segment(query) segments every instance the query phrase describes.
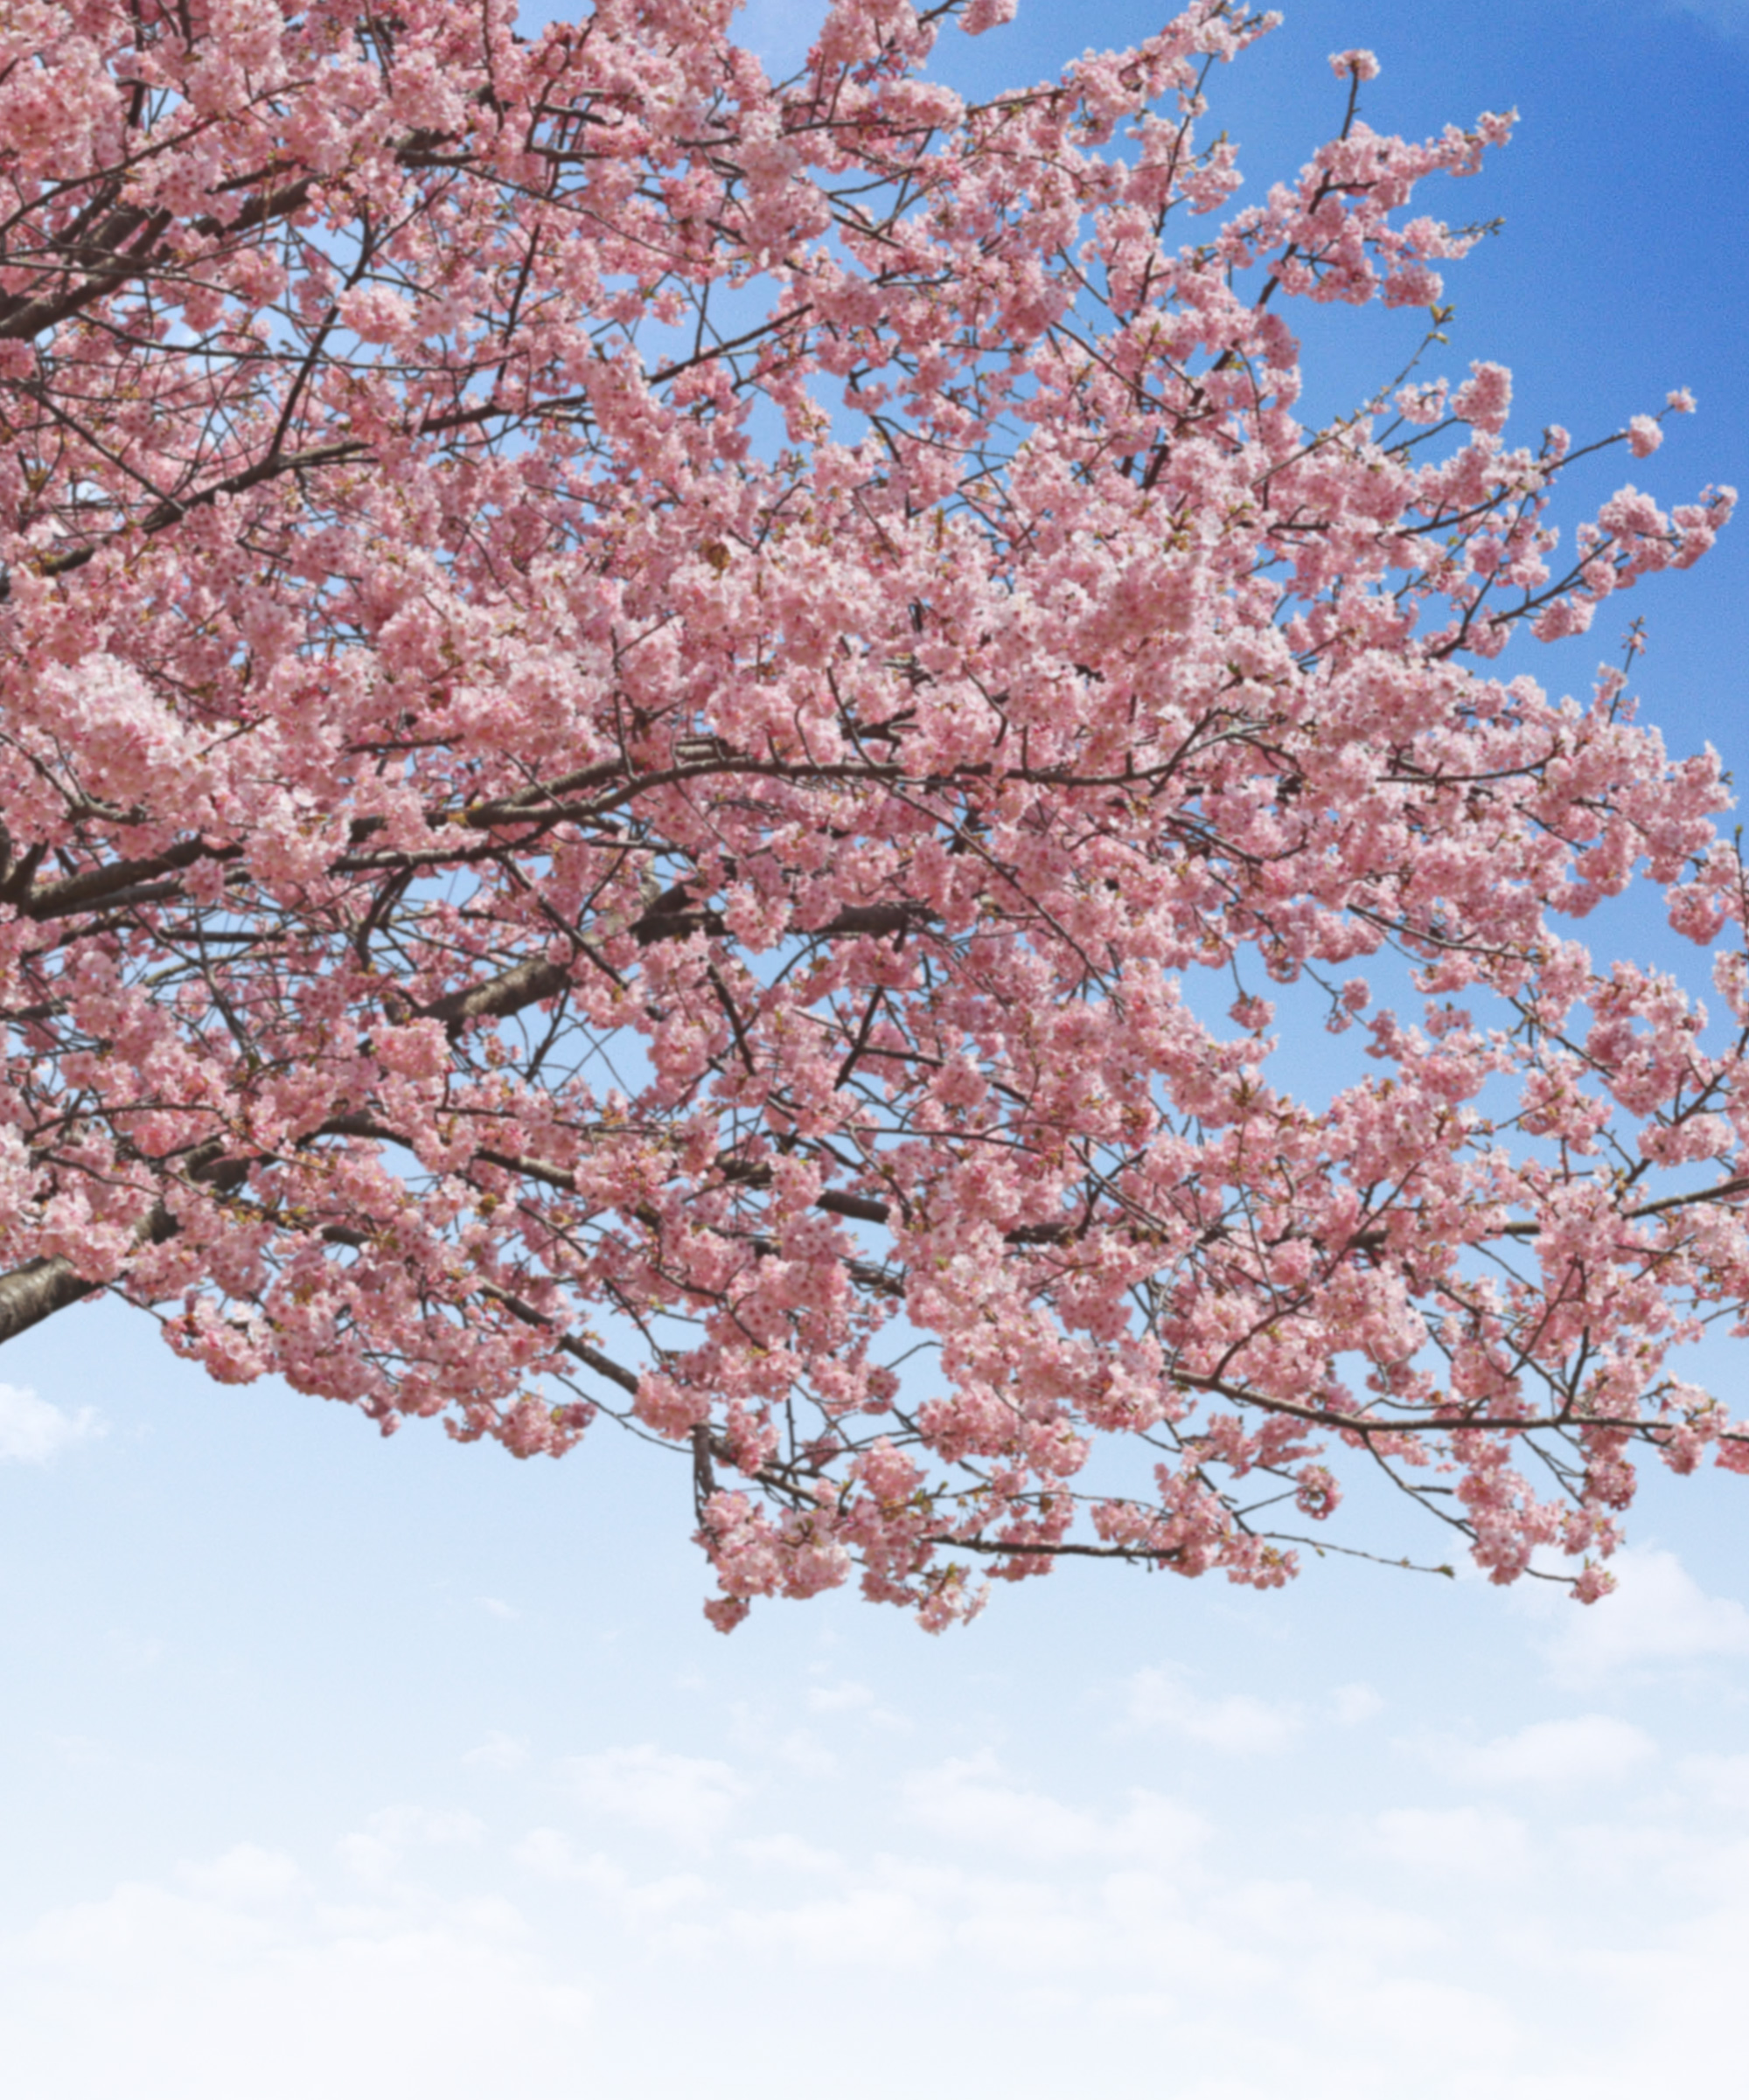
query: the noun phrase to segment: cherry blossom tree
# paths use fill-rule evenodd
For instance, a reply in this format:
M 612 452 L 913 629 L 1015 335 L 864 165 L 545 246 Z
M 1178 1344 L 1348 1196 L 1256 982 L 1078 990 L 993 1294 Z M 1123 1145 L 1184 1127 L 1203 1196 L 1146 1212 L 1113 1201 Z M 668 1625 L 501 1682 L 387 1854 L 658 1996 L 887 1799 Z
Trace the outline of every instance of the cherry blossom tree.
M 1712 755 L 1672 762 L 1611 669 L 1578 700 L 1495 664 L 1516 637 L 1578 635 L 1612 595 L 1708 548 L 1731 492 L 1666 508 L 1630 485 L 1562 536 L 1550 507 L 1584 444 L 1508 445 L 1509 374 L 1481 362 L 1453 388 L 1425 365 L 1449 316 L 1439 269 L 1480 238 L 1417 209 L 1422 184 L 1475 171 L 1508 116 L 1411 143 L 1363 121 L 1371 54 L 1337 55 L 1329 144 L 1255 202 L 1204 96 L 1272 18 L 1198 0 L 1147 43 L 972 108 L 923 71 L 943 24 L 988 30 L 1014 0 L 837 0 L 801 73 L 777 85 L 733 38 L 728 0 L 617 0 L 526 37 L 501 0 L 17 0 L 0 26 L 0 816 L 1 1339 L 108 1291 L 221 1381 L 261 1378 L 527 1454 L 565 1452 L 601 1412 L 686 1460 L 724 1629 L 757 1596 L 861 1584 L 938 1628 L 1067 1554 L 1276 1585 L 1303 1542 L 1396 1558 L 1416 1542 L 1332 1525 L 1346 1477 L 1389 1479 L 1502 1582 L 1547 1567 L 1595 1597 L 1642 1458 L 1749 1471 L 1749 1439 L 1670 1355 L 1749 1296 L 1745 886 Z M 1302 422 L 1294 302 L 1410 309 L 1410 367 L 1334 422 Z M 1713 966 L 1730 1036 L 1666 973 L 1588 955 L 1569 922 L 1647 880 Z M 1649 455 L 1683 394 L 1601 442 Z

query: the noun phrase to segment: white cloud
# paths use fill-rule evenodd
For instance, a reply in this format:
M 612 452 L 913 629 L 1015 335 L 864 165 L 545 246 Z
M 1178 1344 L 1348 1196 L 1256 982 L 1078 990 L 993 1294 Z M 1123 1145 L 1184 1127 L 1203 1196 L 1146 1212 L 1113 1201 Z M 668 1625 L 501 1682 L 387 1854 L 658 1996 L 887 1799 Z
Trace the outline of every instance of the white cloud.
M 42 2100 L 305 2100 L 315 2093 L 337 2100 L 418 2094 L 422 2100 L 477 2100 L 483 2092 L 514 2093 L 519 2100 L 574 2100 L 591 2017 L 588 1992 L 547 1974 L 519 1915 L 501 1901 L 453 1906 L 417 1899 L 336 1909 L 318 1901 L 295 1860 L 265 1846 L 247 1844 L 178 1870 L 176 1886 L 124 1881 L 99 1900 L 58 1908 L 0 1945 L 0 2041 L 10 2090 Z
M 1354 1853 L 1352 1845 L 1323 1848 L 1311 1879 L 1232 1874 L 1213 1882 L 1204 1912 L 1191 1920 L 1200 1937 L 1225 1937 L 1230 1944 L 1226 1959 L 1236 1981 L 1243 1974 L 1253 1992 L 1259 1978 L 1255 1969 L 1241 1972 L 1233 1962 L 1238 1950 L 1274 1961 L 1285 1956 L 1291 1967 L 1301 1973 L 1309 1947 L 1321 1950 L 1320 1959 L 1334 1959 L 1348 1968 L 1376 1971 L 1417 1952 L 1437 1954 L 1446 1936 L 1438 1925 L 1411 1909 L 1380 1899 L 1373 1876 L 1362 1888 L 1328 1862 Z
M 1094 1967 L 1110 1950 L 1111 1936 L 1097 1902 L 1076 1901 L 1072 1892 L 1049 1880 L 1028 1882 L 1006 1879 L 970 1883 L 964 1894 L 965 1914 L 954 1937 L 968 1952 L 1009 1970 L 1045 1971 L 1050 1982 L 1060 1982 L 1067 1971 Z
M 1343 1727 L 1354 1727 L 1376 1717 L 1384 1709 L 1385 1700 L 1372 1686 L 1362 1681 L 1339 1686 L 1331 1696 L 1331 1709 L 1334 1719 Z
M 433 1811 L 414 1804 L 396 1804 L 374 1813 L 363 1830 L 347 1833 L 338 1841 L 336 1853 L 347 1870 L 367 1883 L 382 1883 L 400 1868 L 404 1853 L 412 1848 L 477 1844 L 484 1834 L 484 1826 L 475 1816 L 459 1811 Z
M 1680 1878 L 1693 1884 L 1696 1867 L 1692 1832 L 1676 1821 L 1636 1821 L 1620 1817 L 1566 1825 L 1556 1834 L 1566 1872 L 1584 1875 L 1592 1885 L 1593 1896 L 1606 1885 L 1646 1888 L 1660 1879 Z M 1716 1840 L 1705 1847 L 1710 1860 L 1720 1856 Z
M 830 1713 L 868 1710 L 875 1705 L 875 1696 L 870 1687 L 860 1683 L 846 1681 L 829 1686 L 815 1686 L 807 1693 L 807 1705 L 815 1713 Z
M 1551 1624 L 1543 1647 L 1557 1680 L 1579 1686 L 1649 1666 L 1692 1663 L 1716 1658 L 1749 1654 L 1749 1611 L 1735 1600 L 1706 1595 L 1670 1551 L 1649 1547 L 1627 1548 L 1611 1562 L 1620 1588 L 1593 1605 L 1582 1607 L 1539 1596 L 1530 1602 Z
M 617 1909 L 637 1923 L 659 1922 L 676 1911 L 694 1909 L 718 1894 L 713 1884 L 693 1873 L 670 1874 L 641 1881 L 623 1864 L 600 1851 L 581 1853 L 567 1833 L 547 1827 L 529 1831 L 512 1853 L 518 1863 L 546 1881 L 577 1883 L 612 1900 Z
M 731 1708 L 731 1736 L 736 1748 L 752 1754 L 762 1768 L 776 1761 L 784 1763 L 806 1778 L 820 1779 L 831 1777 L 838 1769 L 838 1762 L 832 1749 L 810 1728 L 785 1728 L 772 1724 L 769 1718 L 744 1702 L 736 1702 Z
M 569 1834 L 547 1825 L 531 1829 L 513 1848 L 512 1856 L 523 1868 L 547 1881 L 578 1882 L 606 1890 L 617 1890 L 624 1887 L 625 1874 L 600 1853 L 581 1853 Z
M 806 1705 L 816 1714 L 850 1714 L 888 1729 L 909 1731 L 913 1724 L 902 1714 L 880 1704 L 872 1688 L 860 1682 L 847 1680 L 814 1686 L 806 1692 Z
M 1207 1828 L 1202 1818 L 1166 1798 L 1141 1789 L 1130 1789 L 1128 1810 L 1121 1816 L 1101 1817 L 1007 1782 L 993 1756 L 985 1753 L 910 1775 L 902 1791 L 909 1818 L 949 1839 L 1000 1851 L 1019 1858 L 1043 1861 L 1101 1859 L 1176 1863 L 1201 1842 Z
M 710 1874 L 672 1871 L 659 1821 L 530 1830 L 509 1856 L 456 1810 L 401 1804 L 357 1832 L 387 1846 L 448 1847 L 442 1868 L 476 1891 L 464 1901 L 387 1881 L 341 1906 L 285 1852 L 243 1844 L 167 1879 L 58 1912 L 0 1948 L 0 2059 L 31 2100 L 475 2100 L 484 2090 L 544 2100 L 627 2091 L 653 2100 L 753 2089 L 768 2046 L 773 1971 L 805 1978 L 787 2001 L 785 2045 L 796 2061 L 830 2061 L 839 2100 L 880 2100 L 897 2059 L 931 2062 L 930 2089 L 994 2081 L 1017 2092 L 1116 2089 L 1168 2059 L 1173 2100 L 1463 2100 L 1481 2084 L 1508 2100 L 1634 2100 L 1676 2038 L 1684 2072 L 1729 2065 L 1733 1976 L 1749 1950 L 1744 1860 L 1702 1887 L 1696 1868 L 1718 1849 L 1699 1789 L 1737 1783 L 1732 1761 L 1680 1768 L 1693 1784 L 1636 1805 L 1670 1830 L 1615 1821 L 1546 1833 L 1495 1806 L 1371 1808 L 1380 1772 L 1334 1732 L 1314 1784 L 1258 1790 L 1218 1837 L 1174 1802 L 1096 1791 L 1063 1799 L 1015 1778 L 986 1753 L 909 1774 L 890 1816 L 880 1791 L 785 1779 L 786 1792 L 838 1819 L 833 1853 L 785 1831 L 723 1844 Z M 646 1749 L 611 1753 L 596 1800 L 658 1772 L 740 1800 L 734 1768 Z M 869 1976 L 889 1979 L 881 2050 L 842 2052 L 842 2036 L 866 2011 Z M 1528 1728 L 1482 1750 L 1536 1763 Z M 1680 2039 L 1663 2008 L 1695 1971 Z M 496 1801 L 546 1787 L 533 1774 L 493 1788 Z
M 771 1743 L 770 1753 L 798 1771 L 810 1777 L 822 1778 L 832 1776 L 838 1770 L 838 1761 L 832 1750 L 809 1729 L 787 1730 Z
M 1749 1811 L 1749 1754 L 1721 1755 L 1698 1754 L 1683 1759 L 1678 1769 L 1683 1778 L 1717 1805 L 1739 1811 Z
M 484 1829 L 477 1818 L 465 1811 L 434 1810 L 417 1804 L 395 1804 L 375 1813 L 368 1822 L 371 1833 L 397 1846 L 478 1843 Z
M 1530 1859 L 1527 1827 L 1516 1818 L 1489 1807 L 1464 1806 L 1452 1809 L 1399 1809 L 1383 1811 L 1374 1818 L 1371 1834 L 1373 1848 L 1394 1862 L 1406 1867 L 1488 1880 L 1515 1877 L 1523 1873 Z
M 791 1833 L 779 1832 L 738 1841 L 734 1850 L 755 1867 L 781 1871 L 820 1874 L 841 1870 L 843 1862 L 839 1854 L 815 1846 Z
M 31 1389 L 0 1384 L 0 1461 L 45 1464 L 67 1446 L 103 1434 L 95 1411 L 87 1408 L 72 1414 L 39 1397 Z
M 1189 1688 L 1178 1671 L 1168 1668 L 1147 1668 L 1136 1672 L 1128 1681 L 1128 1707 L 1130 1721 L 1145 1728 L 1160 1728 L 1217 1749 L 1244 1754 L 1267 1753 L 1284 1749 L 1303 1725 L 1301 1714 L 1290 1704 L 1272 1704 L 1244 1693 L 1205 1699 Z
M 1512 1787 L 1563 1785 L 1619 1780 L 1655 1757 L 1657 1748 L 1650 1736 L 1635 1726 L 1609 1716 L 1595 1714 L 1537 1723 L 1482 1744 L 1467 1744 L 1449 1738 L 1429 1740 L 1422 1748 L 1430 1763 L 1451 1777 L 1464 1784 Z
M 1395 2060 L 1402 2068 L 1393 2078 L 1389 2072 L 1373 2090 L 1379 2091 L 1429 2090 L 1425 2068 L 1430 2036 L 1437 2035 L 1441 2065 L 1437 2092 L 1475 2092 L 1482 2063 L 1492 2072 L 1484 2089 L 1502 2092 L 1500 2076 L 1523 2055 L 1527 2034 L 1508 2008 L 1483 1992 L 1435 1977 L 1379 1977 L 1334 1966 L 1306 1981 L 1294 1993 L 1298 2006 L 1339 2062 L 1355 2053 Z M 1529 2082 L 1512 2089 L 1516 2100 L 1556 2100 L 1557 2089 Z M 1339 2076 L 1320 2090 L 1341 2093 L 1345 2086 Z
M 951 1760 L 930 1770 L 912 1774 L 904 1784 L 902 1796 L 909 1818 L 949 1840 L 984 1846 L 1036 1860 L 1082 1857 L 1099 1849 L 1100 1826 L 1095 1818 L 1049 1798 L 1003 1782 L 996 1758 L 987 1752 L 968 1758 Z
M 788 1954 L 825 1963 L 892 1967 L 916 1967 L 938 1957 L 949 1944 L 948 1934 L 933 1907 L 902 1888 L 862 1885 L 837 1895 L 784 1908 L 737 1909 L 729 1916 L 728 1929 L 735 1941 L 759 1950 L 781 1946 Z
M 645 1744 L 571 1759 L 563 1768 L 581 1800 L 589 1808 L 658 1832 L 676 1842 L 693 1846 L 707 1844 L 720 1834 L 748 1788 L 728 1765 L 719 1761 L 674 1755 Z
M 246 1843 L 236 1845 L 211 1862 L 185 1864 L 178 1869 L 179 1880 L 192 1894 L 222 1905 L 249 1906 L 278 1904 L 305 1892 L 308 1883 L 294 1860 L 286 1853 Z
M 510 1771 L 526 1764 L 528 1754 L 526 1742 L 495 1729 L 478 1745 L 463 1755 L 462 1762 L 464 1765 L 477 1766 L 500 1771 Z

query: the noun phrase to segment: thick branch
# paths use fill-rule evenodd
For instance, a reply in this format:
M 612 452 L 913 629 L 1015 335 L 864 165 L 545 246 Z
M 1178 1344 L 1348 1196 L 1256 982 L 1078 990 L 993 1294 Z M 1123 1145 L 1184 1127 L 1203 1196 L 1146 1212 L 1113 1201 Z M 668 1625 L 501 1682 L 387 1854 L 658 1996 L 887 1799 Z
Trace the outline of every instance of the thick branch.
M 66 1256 L 59 1255 L 31 1262 L 0 1277 L 0 1344 L 9 1340 L 102 1287 L 82 1277 Z
M 422 1009 L 424 1015 L 457 1029 L 470 1022 L 507 1017 L 562 991 L 570 979 L 567 966 L 532 956 L 491 979 L 443 996 Z
M 8 1341 L 48 1318 L 106 1287 L 115 1279 L 92 1281 L 83 1276 L 66 1255 L 36 1258 L 0 1278 L 0 1344 Z M 236 1186 L 247 1172 L 246 1162 L 222 1158 L 217 1141 L 211 1141 L 190 1156 L 185 1170 L 188 1180 L 209 1183 L 224 1190 Z M 153 1205 L 136 1236 L 137 1246 L 161 1245 L 181 1231 L 180 1221 L 162 1199 Z
M 211 846 L 197 837 L 155 856 L 110 862 L 71 877 L 34 888 L 18 903 L 24 915 L 40 921 L 66 916 L 92 903 L 108 907 L 121 901 L 155 900 L 133 894 L 139 886 L 187 867 L 202 859 L 226 861 L 240 858 L 243 849 L 238 845 Z M 153 894 L 175 893 L 173 885 L 169 890 Z

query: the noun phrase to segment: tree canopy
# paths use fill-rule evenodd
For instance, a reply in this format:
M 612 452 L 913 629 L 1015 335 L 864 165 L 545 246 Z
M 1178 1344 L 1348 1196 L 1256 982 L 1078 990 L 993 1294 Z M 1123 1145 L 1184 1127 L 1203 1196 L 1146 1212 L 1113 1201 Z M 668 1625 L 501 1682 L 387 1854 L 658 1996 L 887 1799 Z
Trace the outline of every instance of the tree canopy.
M 1387 1477 L 1502 1582 L 1544 1564 L 1595 1597 L 1642 1457 L 1749 1471 L 1749 1436 L 1669 1356 L 1716 1319 L 1746 1331 L 1745 886 L 1714 756 L 1671 761 L 1628 697 L 1629 658 L 1576 701 L 1495 664 L 1516 635 L 1575 636 L 1613 594 L 1706 551 L 1732 492 L 1665 507 L 1631 484 L 1564 530 L 1550 508 L 1585 442 L 1508 443 L 1508 372 L 1438 378 L 1446 265 L 1481 237 L 1418 208 L 1429 178 L 1469 177 L 1511 129 L 1498 115 L 1417 144 L 1370 129 L 1371 54 L 1337 53 L 1330 143 L 1253 203 L 1206 95 L 1272 18 L 1199 0 L 1146 44 L 972 107 L 923 70 L 942 26 L 994 27 L 1014 0 L 837 0 L 802 71 L 779 84 L 734 38 L 728 0 L 617 0 L 526 37 L 501 0 L 66 0 L 13 7 L 0 32 L 0 1339 L 107 1290 L 222 1381 L 260 1378 L 527 1454 L 565 1452 L 602 1412 L 688 1457 L 716 1624 L 849 1578 L 939 1628 L 1068 1554 L 1278 1584 L 1298 1544 L 1419 1556 L 1426 1526 L 1349 1537 L 1336 1513 L 1345 1479 Z M 1411 365 L 1335 421 L 1302 422 L 1296 301 L 1420 310 Z M 1588 954 L 1570 922 L 1645 881 L 1713 967 L 1729 1040 L 1669 974 Z M 1370 1062 L 1320 1091 L 1321 1027 L 1362 1032 Z M 1683 394 L 1599 440 L 1647 457 Z

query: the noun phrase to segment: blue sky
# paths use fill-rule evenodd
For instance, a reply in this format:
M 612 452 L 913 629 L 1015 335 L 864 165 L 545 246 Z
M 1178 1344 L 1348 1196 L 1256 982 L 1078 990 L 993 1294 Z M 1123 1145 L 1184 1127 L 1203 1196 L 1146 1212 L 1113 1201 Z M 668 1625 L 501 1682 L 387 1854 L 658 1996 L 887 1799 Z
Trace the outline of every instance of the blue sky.
M 1619 1596 L 1588 1614 L 1552 1597 L 1316 1562 L 1285 1596 L 1079 1569 L 1003 1595 L 974 1628 L 937 1642 L 849 1598 L 763 1610 L 728 1642 L 704 1627 L 680 1469 L 606 1436 L 561 1464 L 526 1465 L 413 1429 L 384 1444 L 356 1417 L 271 1387 L 219 1391 L 164 1352 L 146 1323 L 103 1305 L 66 1314 L 8 1348 L 0 1377 L 0 2057 L 21 2100 L 687 2099 L 818 2086 L 839 2100 L 989 2091 L 1018 2100 L 1139 2086 L 1168 2100 L 1468 2096 L 1596 2100 L 1735 2078 L 1749 1917 L 1749 1587 L 1744 1482 L 1651 1483 Z M 1216 84 L 1255 184 L 1292 170 L 1337 115 L 1326 53 L 1369 45 L 1385 67 L 1367 100 L 1376 126 L 1414 130 L 1516 104 L 1521 136 L 1449 210 L 1507 219 L 1504 234 L 1453 274 L 1453 372 L 1483 356 L 1514 366 L 1523 428 L 1610 428 L 1687 384 L 1701 406 L 1636 476 L 1667 499 L 1711 479 L 1749 485 L 1748 318 L 1741 279 L 1749 166 L 1749 5 L 1629 0 L 1300 0 L 1280 31 Z M 1652 642 L 1638 686 L 1676 747 L 1711 739 L 1749 779 L 1747 525 L 1698 570 L 1638 594 Z M 972 87 L 1037 77 L 1080 49 L 1146 33 L 1157 10 L 1106 1 L 1026 0 L 1014 28 L 942 49 L 943 69 Z M 1378 375 L 1390 331 L 1319 316 L 1316 399 L 1342 407 Z M 750 32 L 777 59 L 805 41 L 812 10 L 756 0 Z M 1582 688 L 1613 629 L 1534 658 L 1547 684 Z M 1749 1404 L 1742 1344 L 1709 1366 L 1726 1398 Z

